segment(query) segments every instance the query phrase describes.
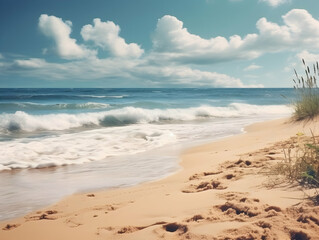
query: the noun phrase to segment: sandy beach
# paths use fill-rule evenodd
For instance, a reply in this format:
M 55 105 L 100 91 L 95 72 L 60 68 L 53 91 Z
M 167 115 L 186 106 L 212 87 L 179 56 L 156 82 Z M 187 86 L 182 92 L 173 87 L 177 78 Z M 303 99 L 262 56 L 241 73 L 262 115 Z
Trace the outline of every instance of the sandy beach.
M 8 220 L 0 223 L 0 239 L 6 240 L 39 239 L 76 239 L 80 240 L 101 239 L 319 239 L 319 207 L 312 204 L 298 185 L 291 183 L 273 184 L 272 177 L 264 173 L 264 169 L 283 159 L 283 150 L 297 133 L 301 132 L 310 136 L 310 129 L 318 134 L 319 121 L 293 123 L 288 119 L 281 119 L 267 122 L 254 124 L 246 128 L 247 133 L 231 137 L 215 142 L 192 148 L 182 153 L 180 162 L 182 169 L 173 175 L 161 180 L 142 184 L 134 187 L 72 195 L 55 204 L 17 219 Z
M 12 1 L 1 0 L 0 8 L 0 240 L 259 240 L 319 240 L 319 10 L 319 1 L 275 0 L 200 0 L 196 1 L 174 0 L 151 1 L 147 0 L 67 1 Z

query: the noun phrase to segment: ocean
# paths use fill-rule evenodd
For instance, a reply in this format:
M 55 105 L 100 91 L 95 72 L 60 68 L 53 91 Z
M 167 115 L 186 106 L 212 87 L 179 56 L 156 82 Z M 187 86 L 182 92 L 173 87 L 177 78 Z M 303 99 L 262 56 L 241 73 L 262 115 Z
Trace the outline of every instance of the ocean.
M 0 96 L 0 220 L 16 217 L 38 208 L 52 203 L 69 194 L 86 191 L 129 186 L 162 178 L 178 171 L 179 154 L 184 148 L 242 133 L 245 126 L 256 122 L 291 116 L 292 110 L 289 104 L 294 95 L 293 89 L 205 89 L 199 88 L 151 89 L 147 88 L 95 89 L 88 88 L 70 89 L 9 89 L 1 88 Z

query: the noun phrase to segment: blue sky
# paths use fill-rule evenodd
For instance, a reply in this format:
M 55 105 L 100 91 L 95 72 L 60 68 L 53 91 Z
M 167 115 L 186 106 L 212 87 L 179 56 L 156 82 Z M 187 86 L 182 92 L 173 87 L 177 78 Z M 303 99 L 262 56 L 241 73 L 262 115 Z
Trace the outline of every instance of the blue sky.
M 310 64 L 319 59 L 319 0 L 156 0 L 54 0 L 0 0 L 0 87 L 221 87 L 292 87 L 293 67 L 302 72 L 301 57 Z

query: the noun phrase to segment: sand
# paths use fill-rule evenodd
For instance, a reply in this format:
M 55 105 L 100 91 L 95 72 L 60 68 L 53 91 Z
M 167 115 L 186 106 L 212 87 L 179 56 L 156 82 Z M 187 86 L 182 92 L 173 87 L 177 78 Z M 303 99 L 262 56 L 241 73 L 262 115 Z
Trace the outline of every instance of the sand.
M 284 182 L 278 183 L 269 174 L 265 174 L 265 169 L 283 159 L 283 148 L 287 146 L 293 137 L 300 131 L 310 136 L 310 129 L 319 134 L 319 121 L 315 120 L 311 122 L 293 123 L 287 119 L 283 119 L 262 123 L 258 123 L 246 128 L 247 133 L 227 138 L 220 141 L 188 149 L 181 156 L 181 162 L 182 170 L 173 175 L 161 180 L 132 187 L 69 196 L 58 203 L 20 218 L 7 221 L 0 223 L 0 240 L 23 240 L 30 239 L 34 240 L 69 239 L 85 240 L 96 239 L 136 239 L 140 240 L 161 239 L 278 239 L 319 239 L 319 207 L 313 205 L 311 201 L 307 200 L 305 194 L 297 184 Z

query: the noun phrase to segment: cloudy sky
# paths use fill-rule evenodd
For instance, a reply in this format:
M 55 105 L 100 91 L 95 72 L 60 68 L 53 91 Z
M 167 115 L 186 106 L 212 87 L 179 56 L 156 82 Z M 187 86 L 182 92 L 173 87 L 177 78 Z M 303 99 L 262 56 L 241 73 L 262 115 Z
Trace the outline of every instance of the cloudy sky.
M 310 64 L 319 59 L 319 0 L 313 0 L 95 0 L 0 0 L 0 87 L 221 87 L 292 87 L 293 68 L 301 71 L 301 57 Z

